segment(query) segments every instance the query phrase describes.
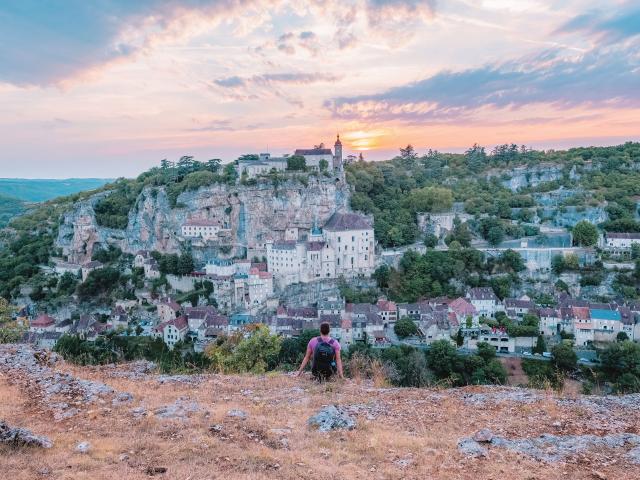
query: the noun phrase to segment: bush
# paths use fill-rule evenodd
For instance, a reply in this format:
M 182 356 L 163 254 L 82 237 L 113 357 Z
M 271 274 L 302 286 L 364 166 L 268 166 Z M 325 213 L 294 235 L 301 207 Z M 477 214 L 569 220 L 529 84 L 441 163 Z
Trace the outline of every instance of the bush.
M 246 327 L 244 332 L 222 339 L 206 350 L 206 355 L 211 361 L 213 367 L 220 371 L 234 373 L 262 373 L 274 369 L 277 365 L 281 347 L 281 338 L 270 333 L 268 327 L 262 324 L 254 324 Z

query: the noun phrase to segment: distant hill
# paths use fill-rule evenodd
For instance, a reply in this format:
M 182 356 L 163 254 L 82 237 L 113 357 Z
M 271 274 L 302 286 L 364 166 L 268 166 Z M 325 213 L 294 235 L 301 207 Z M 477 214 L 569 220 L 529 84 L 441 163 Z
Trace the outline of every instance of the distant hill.
M 4 227 L 8 222 L 12 218 L 17 215 L 21 214 L 25 209 L 24 202 L 18 199 L 1 194 L 0 195 L 0 228 Z
M 6 196 L 26 202 L 40 202 L 52 199 L 57 197 L 64 196 L 87 190 L 99 188 L 113 179 L 83 178 L 57 179 L 29 179 L 7 178 L 0 178 L 0 195 Z

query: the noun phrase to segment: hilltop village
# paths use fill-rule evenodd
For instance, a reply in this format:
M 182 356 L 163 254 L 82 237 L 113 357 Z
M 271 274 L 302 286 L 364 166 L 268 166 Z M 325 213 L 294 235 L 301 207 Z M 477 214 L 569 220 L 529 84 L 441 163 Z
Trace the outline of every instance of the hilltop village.
M 203 164 L 185 156 L 176 163 L 165 161 L 133 182 L 119 181 L 110 188 L 75 197 L 59 211 L 61 220 L 52 237 L 52 253 L 29 281 L 18 284 L 11 290 L 17 324 L 26 330 L 20 340 L 53 349 L 62 336 L 75 335 L 90 342 L 108 335 L 159 339 L 170 349 L 204 352 L 207 346 L 257 323 L 283 338 L 296 338 L 328 321 L 334 335 L 347 349 L 354 345 L 380 347 L 407 345 L 422 348 L 443 339 L 463 352 L 476 352 L 480 343 L 488 343 L 497 353 L 544 357 L 555 344 L 571 345 L 582 362 L 597 361 L 599 348 L 623 340 L 640 340 L 640 304 L 634 284 L 640 250 L 640 233 L 636 231 L 637 199 L 586 200 L 586 178 L 601 175 L 607 163 L 581 153 L 573 163 L 532 160 L 534 153 L 517 147 L 485 154 L 473 148 L 464 155 L 466 174 L 481 171 L 476 198 L 444 175 L 456 175 L 457 162 L 432 151 L 420 160 L 409 145 L 393 163 L 377 165 L 351 155 L 344 157 L 339 135 L 332 149 L 320 145 L 278 157 L 266 153 L 246 155 L 225 166 L 215 159 Z M 413 186 L 405 200 L 379 186 L 405 177 L 415 183 L 426 172 L 439 179 L 436 186 Z M 622 167 L 635 171 L 640 163 L 633 143 L 632 152 Z M 508 171 L 495 167 L 498 155 L 513 155 Z M 630 216 L 619 210 L 630 202 Z

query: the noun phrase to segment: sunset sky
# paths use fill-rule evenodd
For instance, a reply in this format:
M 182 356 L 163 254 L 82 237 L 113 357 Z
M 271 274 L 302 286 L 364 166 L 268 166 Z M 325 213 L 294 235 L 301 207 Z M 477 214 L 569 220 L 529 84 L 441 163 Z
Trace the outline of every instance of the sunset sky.
M 638 1 L 596 0 L 363 0 L 346 1 L 194 0 L 5 0 L 0 3 L 0 177 L 100 177 L 133 176 L 164 159 L 189 154 L 200 160 L 219 157 L 228 162 L 241 154 L 267 151 L 277 155 L 323 142 L 332 144 L 339 130 L 346 153 L 362 151 L 369 160 L 388 158 L 409 142 L 419 150 L 461 151 L 476 142 L 487 146 L 511 142 L 542 148 L 614 144 L 640 139 L 640 5 Z

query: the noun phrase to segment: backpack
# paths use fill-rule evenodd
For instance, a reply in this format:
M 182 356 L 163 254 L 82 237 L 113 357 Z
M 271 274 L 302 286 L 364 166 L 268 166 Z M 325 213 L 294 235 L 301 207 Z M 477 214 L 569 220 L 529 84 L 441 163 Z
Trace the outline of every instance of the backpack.
M 313 360 L 312 369 L 314 373 L 322 373 L 330 376 L 334 372 L 335 358 L 335 351 L 333 347 L 335 340 L 332 338 L 328 341 L 323 340 L 322 337 L 317 337 L 317 342 L 313 354 Z

